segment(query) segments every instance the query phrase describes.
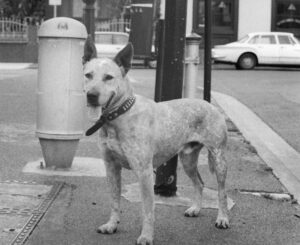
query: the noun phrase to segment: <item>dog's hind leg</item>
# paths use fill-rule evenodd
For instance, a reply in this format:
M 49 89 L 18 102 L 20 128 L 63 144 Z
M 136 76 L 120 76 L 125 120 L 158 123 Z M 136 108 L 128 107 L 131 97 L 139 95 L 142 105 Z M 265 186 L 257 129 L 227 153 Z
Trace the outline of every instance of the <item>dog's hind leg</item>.
M 208 162 L 209 160 L 210 169 L 215 172 L 217 180 L 218 186 L 218 204 L 219 206 L 217 219 L 215 225 L 216 227 L 221 229 L 225 229 L 229 228 L 228 210 L 227 201 L 227 197 L 225 189 L 225 181 L 227 173 L 227 168 L 223 149 L 209 149 Z
M 190 217 L 196 217 L 199 215 L 201 208 L 202 199 L 202 195 L 204 184 L 198 171 L 198 170 L 197 166 L 199 153 L 203 145 L 195 142 L 191 143 L 189 143 L 185 145 L 185 146 L 179 154 L 179 157 L 182 164 L 185 172 L 192 181 L 194 187 L 194 191 L 195 193 L 193 201 L 192 206 L 185 211 L 185 216 Z
M 101 225 L 97 230 L 98 233 L 109 234 L 115 233 L 117 229 L 117 226 L 120 221 L 120 208 L 121 186 L 121 166 L 116 163 L 112 162 L 106 162 L 106 168 L 108 187 L 109 185 L 111 196 L 111 213 L 109 221 L 105 224 Z

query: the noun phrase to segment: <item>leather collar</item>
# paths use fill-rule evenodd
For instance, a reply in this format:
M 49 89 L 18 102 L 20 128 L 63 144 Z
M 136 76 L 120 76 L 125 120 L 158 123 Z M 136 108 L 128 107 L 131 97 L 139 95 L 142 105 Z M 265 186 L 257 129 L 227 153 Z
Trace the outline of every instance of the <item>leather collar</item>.
M 104 113 L 96 123 L 86 131 L 86 136 L 90 136 L 91 135 L 101 128 L 107 121 L 111 121 L 123 114 L 131 108 L 135 102 L 136 98 L 133 96 L 131 96 L 125 100 L 117 109 L 109 113 Z

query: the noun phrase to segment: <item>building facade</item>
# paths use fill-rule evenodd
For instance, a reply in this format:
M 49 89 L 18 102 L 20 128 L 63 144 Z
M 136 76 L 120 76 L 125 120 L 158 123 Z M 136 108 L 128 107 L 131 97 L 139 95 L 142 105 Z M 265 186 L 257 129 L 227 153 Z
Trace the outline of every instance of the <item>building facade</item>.
M 211 0 L 212 6 L 212 25 L 213 45 L 227 43 L 241 38 L 246 34 L 250 32 L 261 31 L 277 31 L 290 32 L 294 33 L 296 37 L 300 38 L 300 0 Z M 204 18 L 205 20 L 204 6 L 205 0 L 187 0 L 187 34 L 193 31 L 204 37 Z M 130 0 L 95 0 L 95 16 L 97 20 L 104 20 L 108 19 L 119 18 L 123 7 L 131 2 Z M 67 1 L 62 1 L 62 5 L 58 9 L 58 16 L 68 16 L 78 19 L 82 19 L 84 4 L 82 0 L 69 0 Z M 53 16 L 52 6 L 48 6 L 46 10 L 47 19 Z M 165 0 L 153 0 L 156 4 L 160 3 L 163 5 Z
M 264 31 L 277 31 L 290 32 L 294 33 L 296 37 L 300 38 L 300 0 L 212 0 L 212 26 L 213 44 L 222 44 L 236 40 L 242 37 L 249 32 Z M 204 15 L 204 4 L 205 0 L 193 0 L 193 13 L 188 13 L 188 16 L 192 16 L 193 22 L 191 29 L 202 36 L 204 35 Z

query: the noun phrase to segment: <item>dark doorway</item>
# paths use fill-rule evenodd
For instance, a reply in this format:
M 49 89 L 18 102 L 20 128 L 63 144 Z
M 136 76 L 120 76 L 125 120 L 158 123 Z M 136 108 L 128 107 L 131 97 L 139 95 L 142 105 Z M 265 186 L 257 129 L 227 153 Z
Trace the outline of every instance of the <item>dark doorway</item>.
M 238 40 L 237 39 L 238 17 L 238 0 L 212 0 L 212 37 L 213 45 L 226 43 Z M 194 15 L 193 28 L 195 32 L 204 37 L 204 24 L 205 26 L 204 19 L 205 14 L 204 7 L 204 0 L 194 0 Z

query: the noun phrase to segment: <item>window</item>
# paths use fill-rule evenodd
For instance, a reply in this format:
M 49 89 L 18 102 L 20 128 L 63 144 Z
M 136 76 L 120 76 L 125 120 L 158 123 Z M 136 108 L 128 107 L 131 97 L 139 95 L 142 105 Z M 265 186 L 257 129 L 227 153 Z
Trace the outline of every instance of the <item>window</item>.
M 278 39 L 280 44 L 293 44 L 292 40 L 288 37 L 290 36 L 280 35 L 278 35 Z
M 272 0 L 272 31 L 285 32 L 290 32 L 294 34 L 296 38 L 300 38 L 300 0 Z
M 212 25 L 215 30 L 219 28 L 223 28 L 221 29 L 224 30 L 228 29 L 232 30 L 234 25 L 234 0 L 212 0 Z M 204 5 L 204 0 L 198 0 L 197 21 L 197 28 L 202 27 L 203 29 L 205 22 L 204 24 L 205 16 L 204 9 L 205 3 Z
M 249 36 L 247 35 L 243 37 L 236 42 L 242 43 L 245 43 L 249 38 Z
M 256 35 L 254 36 L 250 39 L 248 43 L 251 44 L 257 44 L 259 39 L 259 37 L 260 36 Z
M 232 26 L 232 15 L 231 17 L 232 9 L 232 3 L 229 1 L 215 1 L 213 0 L 212 3 L 212 14 L 213 12 L 212 18 L 212 22 L 214 26 L 224 27 L 228 27 Z
M 227 43 L 232 42 L 237 40 L 238 16 L 238 10 L 239 0 L 210 0 L 212 10 L 211 14 L 212 22 L 211 31 L 212 29 L 212 45 L 224 44 Z M 194 0 L 193 17 L 193 31 L 202 36 L 206 34 L 204 33 L 205 21 L 205 0 Z
M 300 1 L 298 0 L 288 0 L 290 1 L 284 0 L 277 0 L 276 3 L 276 27 L 280 29 L 287 29 L 300 28 Z
M 262 35 L 260 39 L 259 44 L 276 44 L 276 41 L 274 36 L 272 35 Z
M 254 36 L 250 39 L 248 43 L 251 44 L 276 44 L 276 40 L 274 35 L 264 35 L 258 36 L 260 35 L 256 35 Z

